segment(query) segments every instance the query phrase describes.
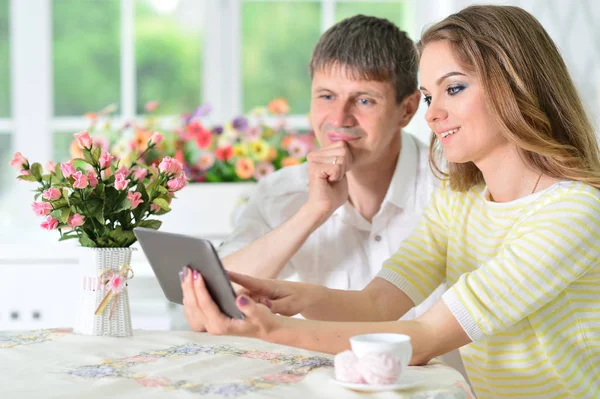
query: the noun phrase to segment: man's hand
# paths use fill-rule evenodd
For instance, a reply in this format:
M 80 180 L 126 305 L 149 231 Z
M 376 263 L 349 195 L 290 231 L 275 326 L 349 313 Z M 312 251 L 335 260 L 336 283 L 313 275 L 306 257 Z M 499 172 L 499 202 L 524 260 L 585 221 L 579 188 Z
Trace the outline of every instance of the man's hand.
M 338 141 L 326 147 L 309 153 L 307 158 L 309 174 L 309 198 L 307 205 L 310 209 L 322 215 L 322 220 L 325 221 L 333 212 L 347 201 L 348 197 L 348 186 L 346 174 L 352 167 L 353 159 L 352 154 L 347 143 L 343 141 Z

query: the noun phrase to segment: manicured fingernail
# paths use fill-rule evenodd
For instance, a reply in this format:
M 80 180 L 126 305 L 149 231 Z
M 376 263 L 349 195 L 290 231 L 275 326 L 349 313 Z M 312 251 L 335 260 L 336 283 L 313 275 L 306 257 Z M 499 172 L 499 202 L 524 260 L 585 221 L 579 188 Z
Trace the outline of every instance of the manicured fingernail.
M 240 296 L 239 299 L 239 304 L 242 306 L 246 306 L 248 303 L 248 299 L 244 296 Z
M 199 274 L 197 270 L 193 270 L 192 275 L 193 279 L 196 280 L 198 279 L 199 275 Z
M 267 308 L 272 308 L 272 304 L 270 300 L 269 299 L 265 299 L 265 306 L 269 307 Z
M 182 283 L 184 282 L 185 276 L 183 271 L 181 271 L 177 274 L 179 274 L 179 277 Z
M 182 282 L 184 280 L 187 275 L 188 271 L 188 267 L 186 266 L 184 266 L 181 271 L 182 278 Z

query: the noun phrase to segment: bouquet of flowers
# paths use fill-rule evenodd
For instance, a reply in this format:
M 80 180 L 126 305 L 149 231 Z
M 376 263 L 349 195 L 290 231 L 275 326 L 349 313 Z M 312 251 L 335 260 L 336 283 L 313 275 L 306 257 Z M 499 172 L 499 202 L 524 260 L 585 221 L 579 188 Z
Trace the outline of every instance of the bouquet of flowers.
M 60 240 L 77 239 L 83 247 L 107 248 L 130 247 L 136 240 L 133 229 L 139 227 L 158 229 L 162 222 L 152 217 L 170 212 L 170 204 L 176 192 L 186 186 L 188 181 L 180 161 L 165 156 L 157 165 L 148 166 L 142 162 L 145 152 L 152 150 L 163 141 L 163 136 L 156 132 L 150 136 L 146 144 L 146 150 L 135 155 L 128 164 L 111 154 L 103 146 L 103 140 L 94 140 L 86 130 L 74 135 L 81 156 L 59 164 L 49 162 L 45 171 L 39 163 L 31 163 L 18 151 L 9 164 L 19 170 L 18 179 L 39 184 L 32 207 L 36 215 L 46 217 L 41 227 L 47 230 L 59 230 Z
M 160 105 L 158 101 L 150 101 L 145 107 L 147 114 L 137 122 L 124 123 L 119 129 L 113 129 L 112 114 L 117 108 L 111 105 L 100 112 L 86 115 L 92 121 L 88 130 L 98 142 L 110 148 L 111 153 L 129 163 L 131 152 L 140 154 L 140 160 L 148 165 L 159 164 L 164 157 L 170 157 L 180 162 L 191 182 L 234 182 L 257 181 L 278 169 L 306 161 L 306 154 L 316 147 L 315 136 L 313 132 L 303 134 L 287 127 L 286 117 L 289 112 L 289 107 L 285 99 L 279 98 L 270 102 L 267 107 L 256 108 L 246 117 L 240 116 L 227 123 L 206 127 L 205 119 L 211 111 L 210 105 L 201 105 L 192 114 L 184 114 L 172 121 L 169 127 L 159 126 L 161 119 L 155 115 Z M 164 138 L 162 142 L 149 148 L 146 144 L 154 131 L 160 131 Z M 71 146 L 71 156 L 76 157 L 80 149 L 75 140 Z M 265 122 L 266 116 L 276 121 L 270 125 Z

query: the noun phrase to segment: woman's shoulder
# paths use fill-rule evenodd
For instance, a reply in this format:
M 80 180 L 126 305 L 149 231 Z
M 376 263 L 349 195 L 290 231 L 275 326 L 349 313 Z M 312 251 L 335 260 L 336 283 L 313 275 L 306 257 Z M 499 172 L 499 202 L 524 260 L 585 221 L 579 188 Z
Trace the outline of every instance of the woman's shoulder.
M 600 209 L 600 189 L 580 181 L 566 180 L 562 180 L 557 182 L 552 186 L 548 190 L 547 200 L 550 202 L 571 202 L 586 203 L 590 206 L 595 208 Z

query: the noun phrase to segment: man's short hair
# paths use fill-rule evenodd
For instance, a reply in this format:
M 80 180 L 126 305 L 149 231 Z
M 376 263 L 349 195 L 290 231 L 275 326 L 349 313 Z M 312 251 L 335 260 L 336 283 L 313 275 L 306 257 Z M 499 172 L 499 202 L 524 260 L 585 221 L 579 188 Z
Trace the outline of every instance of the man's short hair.
M 401 30 L 389 20 L 362 15 L 357 15 L 343 20 L 330 28 L 320 38 L 314 50 L 310 64 L 310 74 L 312 79 L 316 71 L 324 71 L 336 67 L 346 67 L 353 78 L 359 79 L 391 82 L 396 92 L 396 100 L 399 104 L 405 97 L 413 93 L 417 88 L 418 57 L 414 42 L 408 37 L 407 33 Z

